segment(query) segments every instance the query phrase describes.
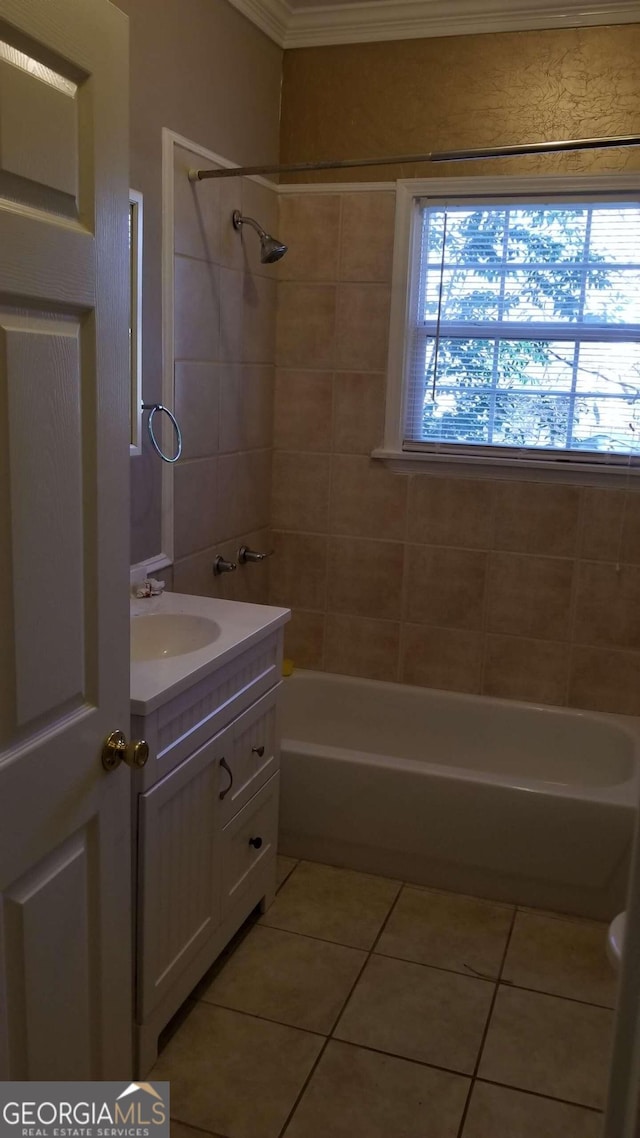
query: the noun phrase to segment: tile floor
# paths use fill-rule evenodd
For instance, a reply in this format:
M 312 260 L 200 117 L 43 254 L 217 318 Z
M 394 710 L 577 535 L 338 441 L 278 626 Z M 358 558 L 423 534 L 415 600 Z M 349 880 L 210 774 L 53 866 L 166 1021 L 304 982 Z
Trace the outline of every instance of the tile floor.
M 250 926 L 198 986 L 149 1078 L 170 1080 L 174 1138 L 309 1138 L 598 1138 L 601 1126 L 616 983 L 605 957 L 605 925 L 436 891 L 373 876 L 279 857 L 280 888 L 270 911 Z

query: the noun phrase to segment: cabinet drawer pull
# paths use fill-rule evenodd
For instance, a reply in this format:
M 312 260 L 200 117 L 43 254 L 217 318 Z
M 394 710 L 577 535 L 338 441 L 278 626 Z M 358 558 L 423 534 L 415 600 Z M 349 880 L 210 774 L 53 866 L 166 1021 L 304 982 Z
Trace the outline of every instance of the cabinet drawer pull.
M 252 753 L 256 754 L 260 757 L 264 757 L 265 749 L 264 744 L 256 747 L 252 747 Z
M 226 761 L 224 757 L 220 759 L 220 767 L 225 770 L 229 776 L 230 779 L 229 784 L 224 790 L 219 793 L 219 799 L 224 801 L 224 799 L 231 789 L 233 785 L 233 774 L 231 769 Z
M 261 848 L 263 844 L 263 839 L 258 836 L 249 839 L 249 845 L 257 850 Z

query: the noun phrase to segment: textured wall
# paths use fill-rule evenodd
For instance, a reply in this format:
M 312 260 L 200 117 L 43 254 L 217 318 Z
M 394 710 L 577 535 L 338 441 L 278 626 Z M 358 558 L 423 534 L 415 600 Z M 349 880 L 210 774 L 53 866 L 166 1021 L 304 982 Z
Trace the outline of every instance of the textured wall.
M 161 398 L 161 131 L 165 126 L 236 162 L 274 161 L 277 157 L 282 51 L 225 0 L 115 0 L 130 18 L 131 118 L 131 185 L 144 193 L 143 361 L 145 402 Z M 146 441 L 143 454 L 131 461 L 131 562 L 137 562 L 160 552 L 160 462 Z
M 276 553 L 271 565 L 270 601 L 294 607 L 294 618 L 287 630 L 287 652 L 301 666 L 497 696 L 640 715 L 640 493 L 626 490 L 625 479 L 612 478 L 610 488 L 510 480 L 395 474 L 368 455 L 382 441 L 394 209 L 392 192 L 364 192 L 287 194 L 280 197 L 279 236 L 291 246 L 280 268 L 272 517 Z
M 217 553 L 237 562 L 237 550 L 243 543 L 262 551 L 271 548 L 269 528 L 275 337 L 276 281 L 274 266 L 260 264 L 258 236 L 251 230 L 236 232 L 230 218 L 235 207 L 258 219 L 267 230 L 277 230 L 277 194 L 245 178 L 190 184 L 186 173 L 203 160 L 177 147 L 175 154 L 174 212 L 175 220 L 175 404 L 184 439 L 183 456 L 174 468 L 174 520 L 175 554 L 172 583 L 175 591 L 263 602 L 267 599 L 268 563 L 249 564 L 223 576 L 213 577 L 212 564 Z
M 288 161 L 376 156 L 596 135 L 616 135 L 637 131 L 640 100 L 640 25 L 507 33 L 309 48 L 285 52 L 281 133 L 281 158 Z M 640 168 L 640 152 L 628 150 L 475 163 L 438 165 L 342 173 L 342 181 L 437 175 L 555 172 L 570 173 Z M 338 181 L 339 174 L 310 175 L 301 180 Z

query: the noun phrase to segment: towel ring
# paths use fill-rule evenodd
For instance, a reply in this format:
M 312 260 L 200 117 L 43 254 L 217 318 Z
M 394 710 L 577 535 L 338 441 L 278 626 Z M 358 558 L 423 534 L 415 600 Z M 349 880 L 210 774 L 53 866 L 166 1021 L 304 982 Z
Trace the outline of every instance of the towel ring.
M 180 458 L 182 450 L 182 437 L 179 425 L 174 415 L 167 407 L 160 403 L 142 403 L 142 411 L 147 410 L 150 412 L 147 425 L 151 442 L 155 450 L 161 459 L 166 462 L 171 464 L 176 462 Z M 153 428 L 153 417 L 157 411 L 164 412 L 169 418 L 174 428 L 176 439 L 176 452 L 173 457 L 167 456 L 160 447 L 156 438 Z

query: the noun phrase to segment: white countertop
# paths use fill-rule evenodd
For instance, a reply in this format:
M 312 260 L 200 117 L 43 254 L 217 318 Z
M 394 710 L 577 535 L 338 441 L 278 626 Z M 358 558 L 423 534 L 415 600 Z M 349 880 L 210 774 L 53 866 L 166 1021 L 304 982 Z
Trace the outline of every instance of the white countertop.
M 131 600 L 131 617 L 159 613 L 182 613 L 204 617 L 220 625 L 220 633 L 214 641 L 201 648 L 183 654 L 144 661 L 132 661 L 130 685 L 131 713 L 139 715 L 146 715 L 240 654 L 285 624 L 291 618 L 290 610 L 271 606 L 229 601 L 212 598 L 166 592 L 156 597 Z

